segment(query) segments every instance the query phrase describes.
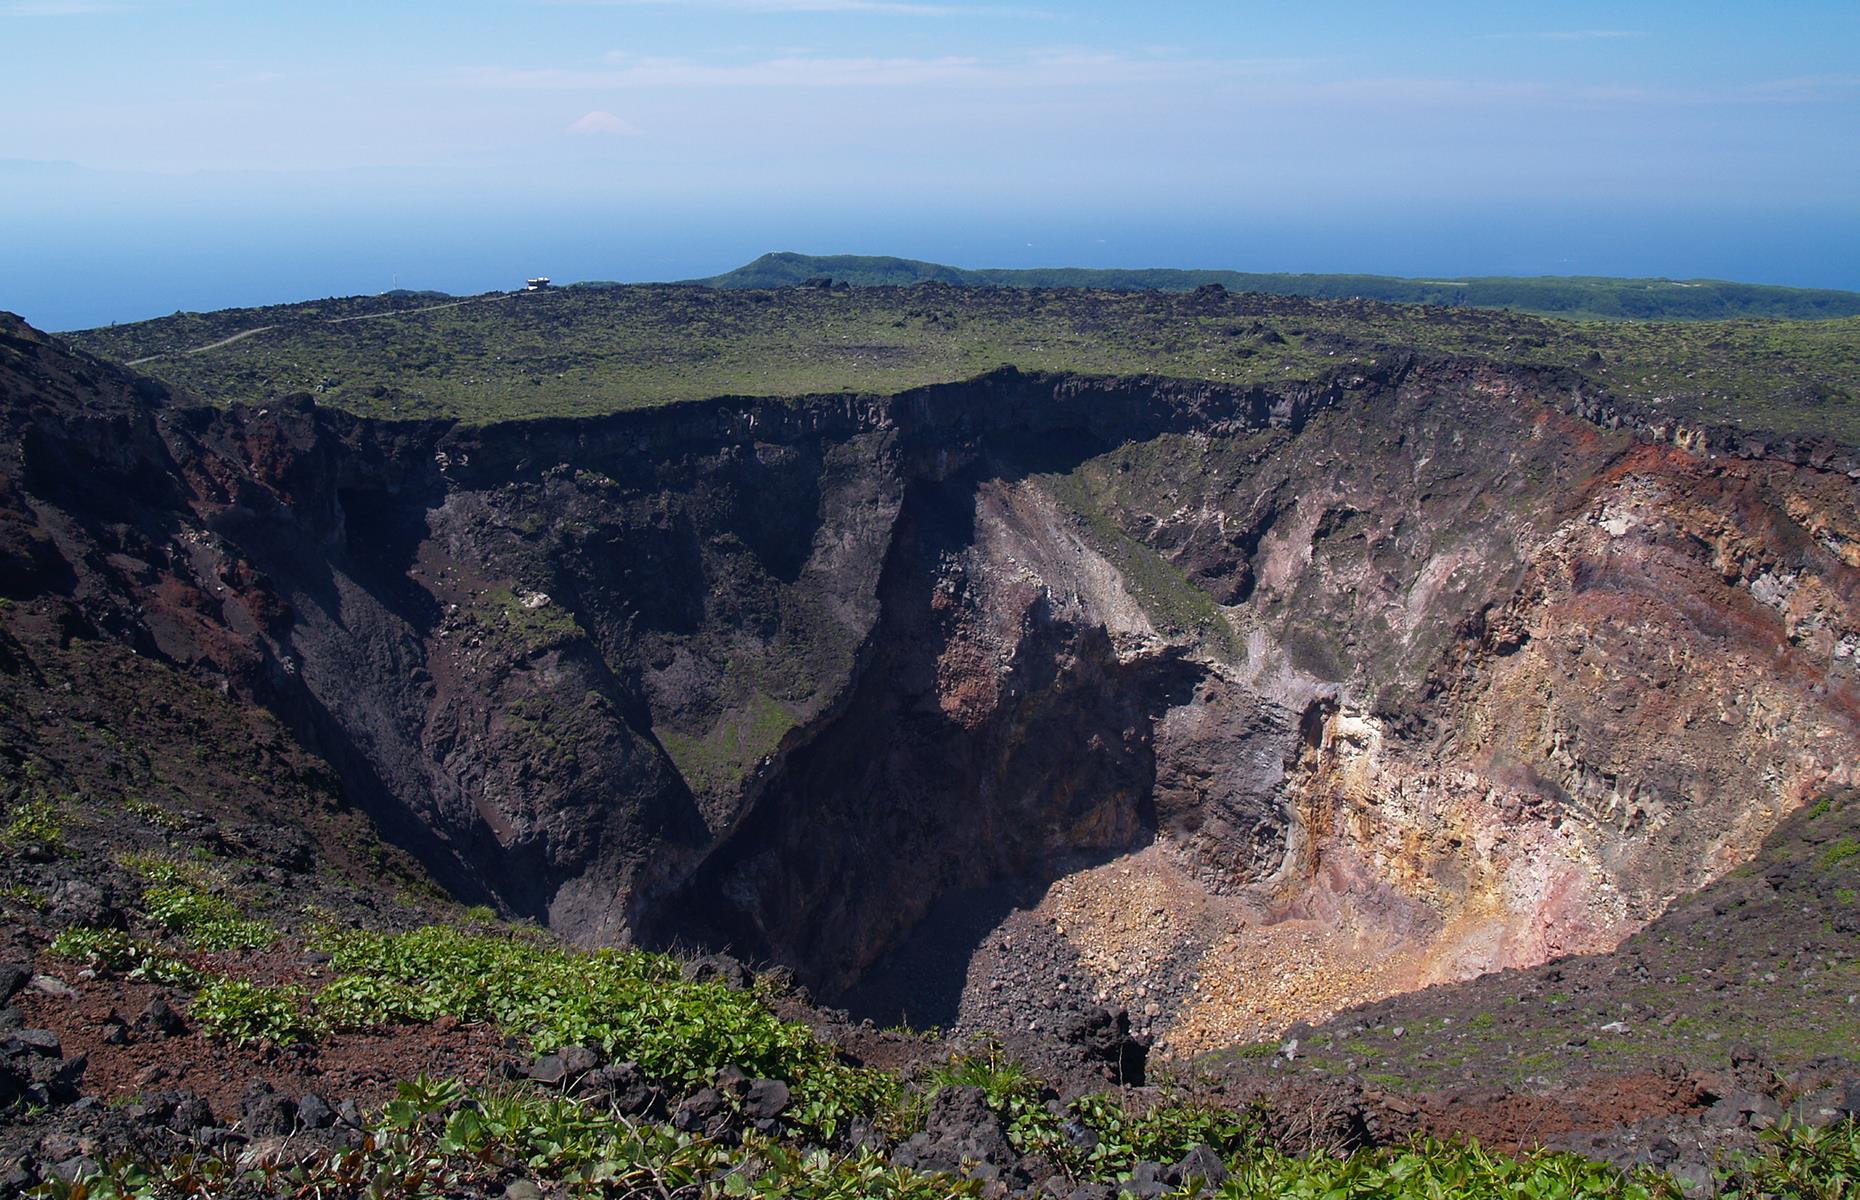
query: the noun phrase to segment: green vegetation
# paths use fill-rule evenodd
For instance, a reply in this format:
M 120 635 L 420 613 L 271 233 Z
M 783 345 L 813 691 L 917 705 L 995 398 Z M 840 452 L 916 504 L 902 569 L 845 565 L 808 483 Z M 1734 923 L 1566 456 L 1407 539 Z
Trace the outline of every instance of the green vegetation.
M 52 956 L 72 960 L 94 968 L 123 972 L 134 978 L 171 986 L 194 987 L 200 982 L 201 976 L 194 968 L 159 945 L 136 939 L 120 930 L 78 927 L 61 931 L 46 948 Z
M 190 1006 L 190 1015 L 207 1035 L 238 1043 L 265 1041 L 282 1046 L 312 1040 L 317 1029 L 303 1014 L 303 990 L 285 985 L 265 985 L 223 976 L 208 978 L 201 983 Z
M 123 807 L 127 811 L 156 828 L 167 832 L 175 832 L 183 827 L 183 822 L 176 814 L 161 805 L 135 794 L 125 794 L 122 800 Z
M 396 312 L 394 301 L 380 298 L 185 315 L 68 335 L 81 348 L 121 362 L 161 354 L 137 368 L 214 402 L 267 403 L 298 391 L 365 416 L 493 421 L 541 416 L 585 416 L 727 395 L 786 397 L 842 393 L 885 393 L 970 378 L 999 367 L 1106 375 L 1155 374 L 1236 384 L 1278 386 L 1415 351 L 1470 355 L 1495 362 L 1577 370 L 1600 392 L 1643 403 L 1678 420 L 1860 439 L 1860 317 L 1812 321 L 1623 322 L 1558 320 L 1505 311 L 1338 300 L 1079 290 L 916 288 L 754 291 L 641 285 L 500 295 L 437 310 Z M 259 326 L 267 331 L 203 353 L 180 353 Z
M 120 930 L 85 928 L 80 927 L 62 930 L 48 946 L 48 952 L 54 956 L 73 960 L 90 966 L 116 970 L 127 970 L 135 961 L 135 946 L 128 934 Z
M 778 747 L 781 739 L 795 724 L 793 716 L 777 701 L 760 691 L 753 691 L 744 711 L 729 713 L 703 736 L 691 736 L 666 727 L 658 731 L 659 740 L 689 785 L 698 792 L 715 791 L 733 787 L 748 774 L 757 762 Z
M 1725 1174 L 1724 1200 L 1843 1200 L 1860 1190 L 1860 1123 L 1850 1121 L 1824 1129 L 1787 1123 L 1767 1132 L 1761 1154 L 1741 1156 Z
M 962 287 L 1076 288 L 1186 292 L 1212 283 L 1231 290 L 1320 299 L 1360 299 L 1399 303 L 1514 309 L 1547 315 L 1584 318 L 1684 320 L 1746 318 L 1816 319 L 1860 315 L 1860 293 L 1823 289 L 1804 289 L 1708 280 L 1637 279 L 1604 277 L 1482 277 L 1430 280 L 1371 275 L 1255 273 L 1221 270 L 1042 268 L 972 270 L 895 257 L 846 255 L 813 256 L 777 251 L 722 275 L 693 282 L 724 288 L 786 288 L 824 277 L 862 287 L 939 283 Z
M 319 1152 L 300 1162 L 241 1169 L 225 1158 L 206 1153 L 159 1165 L 120 1161 L 78 1184 L 49 1182 L 33 1194 L 58 1200 L 102 1200 L 159 1195 L 367 1196 L 381 1199 L 496 1194 L 507 1178 L 537 1178 L 577 1196 L 780 1197 L 804 1200 L 935 1200 L 980 1194 L 980 1185 L 896 1170 L 872 1153 L 803 1152 L 754 1134 L 734 1148 L 651 1124 L 639 1124 L 567 1097 L 517 1088 L 468 1089 L 455 1082 L 422 1079 L 403 1084 L 358 1149 Z
M 150 886 L 144 893 L 144 905 L 151 918 L 171 931 L 182 934 L 194 949 L 210 952 L 269 947 L 278 940 L 278 931 L 267 923 L 242 917 L 237 906 L 230 901 L 185 883 L 163 883 Z
M 845 1066 L 803 1027 L 781 1021 L 755 996 L 716 984 L 685 981 L 674 959 L 638 951 L 601 950 L 586 954 L 547 941 L 432 926 L 402 936 L 326 930 L 315 940 L 343 974 L 316 997 L 319 1014 L 338 1027 L 451 1017 L 491 1023 L 543 1051 L 569 1045 L 593 1046 L 612 1058 L 636 1062 L 648 1078 L 681 1088 L 704 1083 L 725 1063 L 759 1076 L 784 1080 L 794 1088 L 798 1123 L 829 1137 L 857 1115 L 877 1115 L 894 1101 L 895 1079 Z
M 537 934 L 489 928 L 481 916 L 474 929 L 431 926 L 398 935 L 323 928 L 311 939 L 340 974 L 318 992 L 221 975 L 189 977 L 191 1018 L 209 1037 L 289 1047 L 344 1029 L 448 1017 L 490 1023 L 541 1051 L 576 1043 L 637 1064 L 644 1079 L 675 1092 L 708 1084 L 725 1065 L 788 1082 L 795 1098 L 780 1138 L 749 1132 L 739 1145 L 621 1117 L 598 1102 L 529 1086 L 481 1088 L 421 1079 L 403 1085 L 358 1146 L 256 1165 L 208 1152 L 156 1163 L 115 1160 L 79 1183 L 48 1182 L 36 1194 L 51 1197 L 294 1195 L 444 1196 L 496 1190 L 513 1177 L 534 1178 L 580 1196 L 683 1194 L 707 1196 L 928 1199 L 982 1194 L 982 1184 L 900 1171 L 873 1152 L 797 1148 L 799 1143 L 837 1144 L 856 1116 L 894 1139 L 918 1128 L 938 1088 L 979 1087 L 1021 1151 L 1048 1159 L 1073 1181 L 1117 1181 L 1141 1162 L 1174 1162 L 1199 1146 L 1214 1150 L 1234 1175 L 1211 1195 L 1238 1200 L 1278 1196 L 1404 1200 L 1447 1196 L 1675 1199 L 1679 1192 L 1664 1176 L 1627 1173 L 1568 1154 L 1493 1155 L 1476 1145 L 1425 1141 L 1337 1157 L 1287 1155 L 1270 1145 L 1264 1111 L 1238 1112 L 1178 1098 L 1138 1108 L 1108 1094 L 1082 1096 L 1064 1105 L 999 1050 L 949 1060 L 915 1093 L 891 1073 L 847 1066 L 805 1027 L 779 1019 L 758 994 L 685 979 L 672 958 L 638 951 L 576 951 Z M 1850 1129 L 1778 1132 L 1763 1154 L 1728 1167 L 1737 1195 L 1833 1197 L 1853 1175 L 1857 1140 Z M 67 930 L 50 951 L 106 970 L 145 969 L 160 952 L 118 930 Z M 136 858 L 158 899 L 197 886 L 199 870 L 169 859 Z
M 482 603 L 478 610 L 468 615 L 487 628 L 504 630 L 536 651 L 581 637 L 582 631 L 572 614 L 541 593 L 527 592 L 520 593 L 515 589 L 506 587 L 489 590 L 482 598 Z
M 1234 1177 L 1212 1194 L 1220 1200 L 1277 1200 L 1282 1197 L 1317 1200 L 1418 1200 L 1451 1197 L 1526 1197 L 1553 1200 L 1608 1197 L 1612 1200 L 1677 1200 L 1683 1193 L 1667 1178 L 1651 1172 L 1627 1174 L 1609 1166 L 1571 1154 L 1540 1152 L 1514 1158 L 1489 1152 L 1475 1144 L 1422 1140 L 1403 1148 L 1360 1152 L 1343 1159 L 1315 1155 L 1300 1159 L 1269 1150 L 1237 1162 Z
M 298 1160 L 241 1167 L 215 1154 L 186 1155 L 161 1165 L 118 1160 L 78 1183 L 48 1182 L 32 1194 L 57 1200 L 104 1200 L 130 1196 L 347 1195 L 412 1198 L 494 1193 L 510 1178 L 535 1178 L 581 1196 L 783 1197 L 798 1200 L 934 1200 L 983 1194 L 981 1182 L 901 1171 L 869 1151 L 800 1150 L 752 1132 L 737 1147 L 621 1117 L 592 1103 L 530 1088 L 468 1088 L 454 1081 L 420 1079 L 404 1083 L 356 1149 L 318 1151 Z M 1433 1200 L 1438 1197 L 1642 1200 L 1677 1200 L 1678 1189 L 1657 1174 L 1629 1174 L 1569 1154 L 1537 1153 L 1514 1158 L 1490 1153 L 1473 1143 L 1421 1141 L 1406 1147 L 1360 1152 L 1345 1158 L 1291 1156 L 1251 1143 L 1230 1154 L 1231 1181 L 1211 1193 L 1192 1185 L 1171 1196 L 1210 1195 L 1228 1200 L 1298 1197 L 1327 1200 Z M 1186 1125 L 1168 1129 L 1160 1141 L 1133 1131 L 1130 1152 L 1173 1152 L 1198 1131 Z M 1774 1177 L 1804 1169 L 1798 1147 L 1780 1147 L 1780 1155 L 1750 1166 Z M 1771 1194 L 1820 1198 L 1839 1191 L 1803 1190 Z M 1079 1178 L 1116 1180 L 1121 1173 L 1094 1169 Z
M 18 800 L 8 812 L 6 823 L 0 830 L 0 846 L 23 848 L 31 846 L 51 854 L 63 854 L 69 852 L 64 836 L 62 803 L 40 794 Z
M 192 949 L 210 952 L 266 948 L 278 941 L 280 931 L 267 923 L 246 918 L 235 902 L 208 889 L 214 886 L 211 875 L 200 866 L 157 854 L 124 855 L 120 864 L 144 880 L 143 907 L 151 921 L 184 938 Z
M 1824 870 L 1829 870 L 1848 860 L 1860 855 L 1860 840 L 1853 837 L 1843 837 L 1828 845 L 1817 858 L 1817 865 Z
M 1089 542 L 1115 566 L 1154 625 L 1160 632 L 1186 634 L 1201 639 L 1232 656 L 1239 654 L 1241 642 L 1233 626 L 1213 598 L 1199 588 L 1174 564 L 1120 527 L 1110 514 L 1119 507 L 1108 501 L 1107 467 L 1090 461 L 1070 473 L 1037 476 L 1040 485 L 1076 520 Z M 1115 469 L 1129 466 L 1128 452 L 1111 455 Z

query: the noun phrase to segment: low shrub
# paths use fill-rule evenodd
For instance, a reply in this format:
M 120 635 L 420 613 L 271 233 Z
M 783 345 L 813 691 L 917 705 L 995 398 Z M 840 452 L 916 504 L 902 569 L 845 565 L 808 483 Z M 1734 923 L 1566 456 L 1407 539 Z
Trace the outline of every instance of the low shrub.
M 892 1076 L 845 1066 L 803 1026 L 781 1020 L 755 996 L 718 983 L 686 981 L 674 959 L 635 950 L 580 951 L 536 938 L 431 925 L 404 935 L 321 929 L 311 939 L 343 974 L 317 995 L 316 1010 L 338 1028 L 444 1017 L 491 1023 L 544 1052 L 571 1044 L 596 1048 L 611 1058 L 635 1062 L 653 1081 L 679 1089 L 708 1083 L 725 1064 L 789 1083 L 795 1095 L 794 1122 L 828 1138 L 858 1115 L 886 1117 L 895 1107 L 901 1089 Z
M 241 1044 L 265 1040 L 283 1046 L 312 1039 L 316 1029 L 305 1014 L 303 989 L 286 985 L 264 985 L 222 976 L 208 978 L 199 985 L 189 1009 L 197 1026 L 207 1035 Z
M 264 922 L 245 918 L 233 902 L 186 882 L 165 882 L 150 885 L 144 892 L 143 903 L 150 918 L 171 931 L 182 935 L 195 949 L 212 952 L 269 947 L 281 936 L 275 928 Z

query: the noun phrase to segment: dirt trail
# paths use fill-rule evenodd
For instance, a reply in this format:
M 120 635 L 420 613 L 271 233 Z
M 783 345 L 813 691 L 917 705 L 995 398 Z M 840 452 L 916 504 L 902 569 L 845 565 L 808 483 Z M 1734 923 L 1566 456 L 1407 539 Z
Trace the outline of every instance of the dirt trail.
M 325 319 L 322 324 L 331 325 L 409 315 L 508 298 L 526 293 L 514 292 L 474 297 L 444 303 L 391 311 Z M 280 327 L 277 323 L 248 329 L 213 342 L 176 351 L 163 352 L 130 360 L 125 365 L 132 367 L 159 359 L 183 354 L 190 355 L 209 352 Z
M 177 352 L 165 352 L 130 360 L 125 365 L 133 366 L 148 362 L 174 353 L 197 354 L 229 345 L 275 328 L 277 325 L 267 325 L 249 329 L 211 343 Z

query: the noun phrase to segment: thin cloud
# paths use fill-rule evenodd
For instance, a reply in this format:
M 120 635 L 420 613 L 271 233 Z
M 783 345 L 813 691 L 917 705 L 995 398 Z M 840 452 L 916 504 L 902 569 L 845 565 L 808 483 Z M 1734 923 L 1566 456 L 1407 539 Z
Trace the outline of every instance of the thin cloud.
M 639 132 L 638 128 L 628 121 L 609 112 L 598 110 L 587 113 L 569 124 L 567 128 L 569 132 L 580 135 L 633 135 Z
M 654 87 L 796 87 L 800 88 L 912 86 L 977 78 L 981 69 L 976 59 L 952 57 L 930 59 L 790 57 L 739 64 L 710 64 L 681 59 L 641 58 L 605 71 L 550 68 L 482 68 L 465 72 L 463 82 L 476 86 L 524 90 L 649 88 Z
M 1824 74 L 1773 80 L 1747 85 L 1744 90 L 1753 95 L 1768 99 L 1815 99 L 1860 90 L 1860 74 Z
M 612 90 L 636 88 L 779 88 L 802 89 L 931 87 L 1054 88 L 1178 82 L 1186 77 L 1232 79 L 1280 70 L 1291 64 L 1287 60 L 1253 59 L 1218 61 L 1134 58 L 1122 55 L 1068 49 L 1034 51 L 1011 59 L 987 60 L 971 56 L 911 57 L 847 57 L 792 55 L 734 63 L 675 58 L 629 57 L 615 52 L 605 57 L 614 65 L 596 69 L 485 67 L 467 69 L 452 76 L 452 81 L 471 87 L 519 90 Z
M 15 17 L 62 17 L 91 15 L 129 11 L 132 7 L 126 4 L 102 2 L 98 0 L 24 0 L 24 2 L 0 4 L 0 16 Z
M 1648 36 L 1646 30 L 1592 29 L 1588 30 L 1564 30 L 1490 33 L 1484 36 L 1493 39 L 1519 39 L 1573 41 L 1626 39 Z
M 963 8 L 949 4 L 917 2 L 913 0 L 549 0 L 553 4 L 587 7 L 697 7 L 771 13 L 861 13 L 910 16 L 927 16 L 972 15 L 993 10 Z

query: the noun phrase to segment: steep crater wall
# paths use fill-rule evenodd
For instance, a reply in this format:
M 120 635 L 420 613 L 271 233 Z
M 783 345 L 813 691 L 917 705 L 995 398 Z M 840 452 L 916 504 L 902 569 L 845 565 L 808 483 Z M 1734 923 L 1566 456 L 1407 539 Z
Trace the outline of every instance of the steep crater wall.
M 897 396 L 715 401 L 591 420 L 480 427 L 364 422 L 300 402 L 226 411 L 184 408 L 115 370 L 16 329 L 5 337 L 9 460 L 0 496 L 8 593 L 66 603 L 76 635 L 118 638 L 272 710 L 339 771 L 350 794 L 454 889 L 591 940 L 696 941 L 791 965 L 819 989 L 881 1013 L 914 994 L 907 1016 L 988 1021 L 1001 982 L 974 968 L 1002 938 L 1038 936 L 1074 992 L 1132 1002 L 1184 1050 L 1241 1037 L 1365 996 L 1610 944 L 1745 856 L 1786 811 L 1852 771 L 1860 720 L 1855 690 L 1860 528 L 1854 481 L 1833 462 L 1636 423 L 1566 378 L 1435 359 L 1363 365 L 1279 392 L 1167 381 L 997 375 Z

